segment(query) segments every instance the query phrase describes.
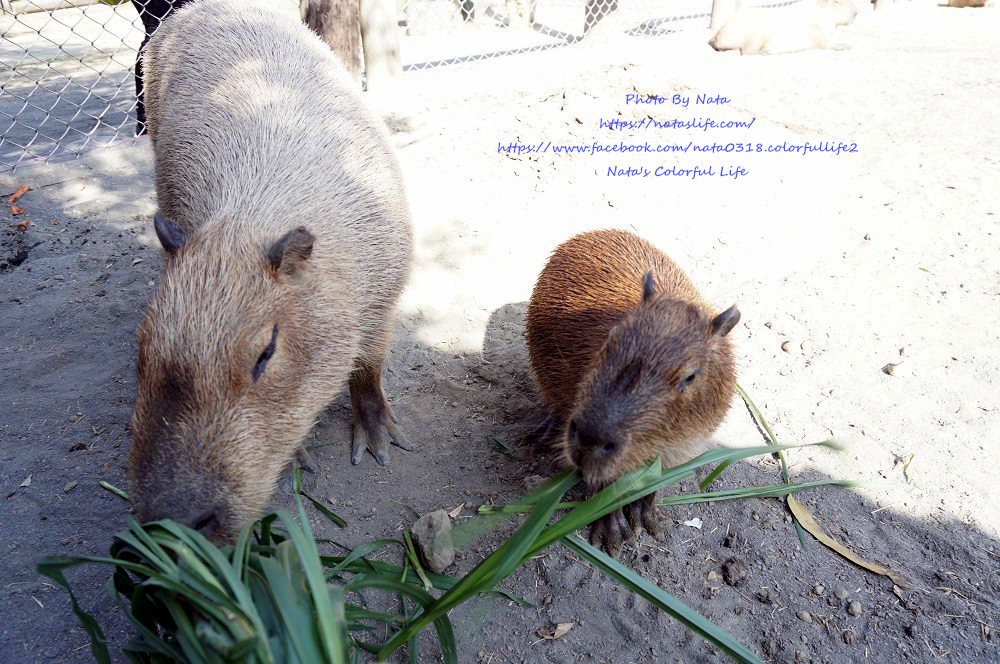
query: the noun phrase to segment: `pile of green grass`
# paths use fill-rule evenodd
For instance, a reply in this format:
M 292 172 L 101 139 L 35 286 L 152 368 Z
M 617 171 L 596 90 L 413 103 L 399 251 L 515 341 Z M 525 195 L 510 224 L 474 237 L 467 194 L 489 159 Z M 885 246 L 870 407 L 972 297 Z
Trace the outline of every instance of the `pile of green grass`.
M 385 539 L 364 544 L 342 555 L 321 555 L 301 502 L 297 499 L 298 519 L 285 512 L 269 515 L 243 529 L 234 545 L 217 548 L 197 532 L 167 520 L 141 526 L 134 522 L 115 538 L 108 557 L 47 557 L 38 564 L 38 570 L 68 590 L 73 610 L 92 639 L 92 653 L 99 662 L 111 661 L 104 633 L 95 619 L 80 607 L 62 571 L 81 564 L 106 564 L 114 570 L 108 589 L 139 634 L 123 649 L 132 662 L 350 662 L 366 651 L 382 661 L 403 646 L 411 662 L 419 661 L 418 634 L 433 625 L 444 662 L 458 662 L 457 649 L 449 612 L 475 596 L 498 592 L 526 607 L 531 604 L 497 587 L 511 572 L 551 545 L 561 544 L 608 577 L 669 614 L 737 662 L 759 662 L 756 655 L 684 603 L 573 534 L 599 518 L 635 500 L 692 476 L 698 467 L 781 452 L 785 445 L 712 450 L 678 467 L 662 469 L 658 459 L 626 475 L 584 502 L 559 502 L 581 480 L 577 471 L 564 471 L 510 505 L 481 507 L 480 514 L 527 515 L 519 527 L 494 551 L 462 578 L 425 572 L 409 540 Z M 697 493 L 665 498 L 661 503 L 668 505 L 786 495 L 822 485 L 855 485 L 851 482 L 827 481 Z M 402 561 L 397 564 L 374 559 L 372 554 L 391 547 L 399 547 Z M 344 522 L 307 496 L 329 518 L 342 526 Z M 396 606 L 396 610 L 372 609 L 372 604 Z M 718 474 L 713 471 L 702 484 L 702 488 Z

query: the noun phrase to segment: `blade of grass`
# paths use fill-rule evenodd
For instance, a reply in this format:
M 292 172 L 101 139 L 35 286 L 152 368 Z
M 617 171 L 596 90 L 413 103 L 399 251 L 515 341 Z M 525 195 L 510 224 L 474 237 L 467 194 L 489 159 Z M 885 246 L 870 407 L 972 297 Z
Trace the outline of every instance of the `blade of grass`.
M 36 566 L 38 572 L 64 588 L 69 594 L 72 610 L 91 640 L 91 651 L 98 664 L 111 664 L 111 659 L 108 649 L 105 635 L 98 622 L 92 615 L 81 608 L 72 590 L 63 573 L 64 569 L 86 563 L 91 561 L 84 558 L 77 558 L 58 556 L 49 556 L 42 559 Z
M 285 628 L 286 639 L 290 654 L 294 653 L 300 662 L 323 661 L 322 645 L 311 630 L 298 628 L 312 623 L 312 608 L 308 603 L 308 595 L 299 591 L 295 582 L 291 576 L 298 573 L 296 561 L 289 564 L 287 553 L 294 547 L 291 541 L 282 544 L 282 551 L 286 553 L 284 562 L 279 564 L 279 558 L 260 558 L 258 562 L 263 573 L 267 588 L 273 598 L 273 605 Z
M 871 486 L 864 482 L 844 480 L 821 480 L 812 482 L 770 485 L 764 486 L 723 490 L 719 491 L 675 496 L 662 499 L 659 504 L 665 506 L 690 504 L 752 498 L 783 497 L 806 490 L 826 486 L 837 486 L 854 488 Z
M 574 508 L 560 520 L 544 529 L 536 541 L 525 554 L 527 559 L 566 535 L 570 534 L 623 506 L 691 475 L 697 467 L 726 460 L 738 460 L 804 445 L 744 447 L 742 448 L 724 448 L 707 451 L 689 462 L 661 471 L 658 457 L 644 467 L 623 475 L 615 482 Z M 822 442 L 811 445 L 827 445 L 830 443 Z
M 107 482 L 103 480 L 99 482 L 99 486 L 112 493 L 127 501 L 131 502 L 129 495 L 124 491 Z
M 431 595 L 417 586 L 403 582 L 389 576 L 370 574 L 366 575 L 358 575 L 345 585 L 345 591 L 356 592 L 369 588 L 376 588 L 396 593 L 411 598 L 420 605 L 422 609 L 421 616 L 428 615 L 429 610 L 439 601 L 434 599 Z M 433 622 L 439 638 L 443 658 L 447 664 L 457 664 L 457 649 L 453 629 L 447 615 L 443 613 L 433 618 Z M 384 644 L 379 651 L 370 650 L 377 654 L 378 661 L 384 661 L 382 653 L 387 651 L 389 644 Z M 386 653 L 389 654 L 405 642 L 409 642 L 411 638 L 406 638 Z M 358 645 L 368 650 L 359 641 Z M 420 630 L 413 632 L 414 638 Z M 397 636 L 402 633 L 398 631 Z
M 297 467 L 294 472 L 294 484 L 295 492 L 305 498 L 319 511 L 329 520 L 340 528 L 347 528 L 347 522 L 341 517 L 333 512 L 319 501 L 310 496 L 302 487 L 301 476 L 301 468 Z
M 492 436 L 488 436 L 487 439 L 491 444 L 494 449 L 509 459 L 515 459 L 516 455 L 511 447 L 504 442 L 497 438 Z
M 303 565 L 307 586 L 312 596 L 316 613 L 317 627 L 320 631 L 325 654 L 325 661 L 335 664 L 343 664 L 346 660 L 346 651 L 342 631 L 342 624 L 338 624 L 319 562 L 319 555 L 311 529 L 301 500 L 296 500 L 301 525 L 297 525 L 288 513 L 279 512 L 279 519 L 285 524 L 289 536 L 298 552 Z
M 386 538 L 367 543 L 359 546 L 354 549 L 331 567 L 325 571 L 325 576 L 328 580 L 340 572 L 348 568 L 351 564 L 380 549 L 393 544 L 405 547 L 404 543 L 394 538 Z M 321 557 L 322 561 L 330 557 Z
M 768 423 L 754 402 L 742 387 L 737 383 L 737 390 L 750 412 L 752 417 L 757 425 L 764 431 L 767 439 L 770 444 L 777 444 L 776 436 Z M 787 460 L 783 451 L 774 453 L 780 464 L 782 481 L 787 484 L 791 482 L 788 471 Z M 803 529 L 799 521 L 793 514 L 794 524 L 799 541 L 804 550 L 807 544 Z
M 395 650 L 410 639 L 429 623 L 476 594 L 492 589 L 497 583 L 508 575 L 519 565 L 527 550 L 545 526 L 561 497 L 580 480 L 579 473 L 568 469 L 546 482 L 531 493 L 537 497 L 536 508 L 510 538 L 437 600 L 432 607 L 427 607 L 405 628 L 394 635 L 378 654 L 378 659 L 382 661 Z
M 405 549 L 407 558 L 422 582 L 425 590 L 430 591 L 433 587 L 430 581 L 427 577 L 421 564 L 410 535 L 405 529 L 403 535 L 405 542 Z
M 750 664 L 761 664 L 761 660 L 726 632 L 665 591 L 598 549 L 592 546 L 576 536 L 568 536 L 561 541 L 576 554 L 620 585 L 642 597 L 683 624 L 690 630 L 705 639 L 735 661 Z
M 872 483 L 844 480 L 823 480 L 812 482 L 770 485 L 758 487 L 741 488 L 666 497 L 660 500 L 659 505 L 665 506 L 690 504 L 749 498 L 781 497 L 809 489 L 825 486 L 836 486 L 856 488 L 877 486 Z M 510 504 L 500 506 L 484 505 L 479 508 L 485 514 L 501 513 L 506 514 L 520 514 L 530 512 L 533 506 L 527 505 Z M 562 502 L 557 505 L 557 510 L 571 509 L 579 506 L 582 502 Z
M 699 489 L 703 491 L 731 464 L 731 461 L 724 461 L 714 468 L 699 485 Z

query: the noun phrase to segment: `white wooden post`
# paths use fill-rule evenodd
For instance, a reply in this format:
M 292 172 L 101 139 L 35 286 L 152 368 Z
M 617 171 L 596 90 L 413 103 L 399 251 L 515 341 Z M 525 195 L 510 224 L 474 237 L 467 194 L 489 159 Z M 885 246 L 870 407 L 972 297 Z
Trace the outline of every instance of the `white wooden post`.
M 394 80 L 401 76 L 402 70 L 395 0 L 360 0 L 360 19 L 361 35 L 365 66 L 365 76 L 368 90 L 378 93 L 391 88 Z
M 740 6 L 740 0 L 713 0 L 710 24 L 710 28 L 713 32 L 717 30 L 739 10 Z

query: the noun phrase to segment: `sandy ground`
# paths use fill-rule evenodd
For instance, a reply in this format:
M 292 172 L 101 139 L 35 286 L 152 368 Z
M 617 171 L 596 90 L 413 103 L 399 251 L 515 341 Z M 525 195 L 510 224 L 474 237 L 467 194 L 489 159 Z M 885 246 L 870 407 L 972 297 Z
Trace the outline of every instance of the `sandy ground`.
M 779 500 L 664 509 L 662 538 L 642 537 L 623 551 L 622 561 L 690 604 L 772 662 L 997 661 L 999 521 L 996 469 L 1000 263 L 997 238 L 1000 17 L 995 10 L 957 10 L 921 5 L 886 13 L 865 12 L 840 36 L 850 49 L 756 58 L 714 54 L 699 30 L 620 52 L 622 64 L 609 66 L 573 50 L 411 75 L 407 92 L 387 100 L 413 207 L 417 264 L 402 306 L 386 378 L 388 393 L 418 452 L 395 451 L 390 467 L 348 464 L 348 401 L 338 398 L 313 433 L 320 470 L 307 487 L 350 521 L 347 530 L 322 533 L 349 544 L 395 533 L 429 510 L 465 505 L 461 525 L 480 503 L 508 501 L 524 491 L 524 478 L 552 467 L 524 450 L 516 460 L 497 453 L 488 437 L 514 444 L 541 413 L 528 375 L 522 337 L 525 301 L 549 250 L 576 231 L 609 226 L 632 228 L 665 249 L 720 307 L 738 302 L 744 320 L 734 331 L 742 384 L 760 404 L 781 440 L 806 442 L 834 436 L 848 447 L 842 454 L 812 448 L 789 454 L 794 479 L 844 478 L 893 483 L 894 488 L 816 490 L 802 498 L 826 528 L 868 559 L 889 565 L 910 581 L 905 589 L 852 565 L 813 541 L 802 549 Z M 161 258 L 148 222 L 154 207 L 148 149 L 143 142 L 73 164 L 0 178 L 4 193 L 24 181 L 37 187 L 22 200 L 26 216 L 0 223 L 0 504 L 6 529 L 0 602 L 0 661 L 85 660 L 87 638 L 71 617 L 65 594 L 37 577 L 33 563 L 44 553 L 101 553 L 125 522 L 128 505 L 97 486 L 102 479 L 124 487 L 135 356 L 133 331 L 154 285 Z M 686 662 L 722 660 L 696 637 L 555 546 L 503 584 L 541 607 L 527 610 L 489 597 L 453 612 L 463 662 Z M 498 153 L 497 144 L 608 141 L 732 141 L 758 143 L 841 141 L 859 147 L 851 154 L 666 155 L 662 158 Z M 756 120 L 750 130 L 598 130 L 598 118 L 642 119 L 646 116 Z M 745 167 L 742 178 L 608 178 L 608 166 Z M 104 571 L 86 570 L 72 575 L 85 605 L 97 611 L 117 643 L 129 633 L 101 589 Z M 724 96 L 729 104 L 684 109 L 625 106 L 626 93 Z M 761 440 L 743 406 L 736 404 L 713 440 L 719 445 L 751 445 Z M 721 478 L 719 488 L 775 483 L 778 466 L 765 460 L 740 463 Z M 498 542 L 503 530 L 462 548 L 454 572 L 466 571 Z M 540 641 L 535 631 L 565 621 L 576 625 L 558 641 Z M 747 569 L 745 579 L 732 586 L 720 576 L 726 563 Z M 913 454 L 905 475 L 897 462 Z M 701 530 L 682 524 L 697 516 Z

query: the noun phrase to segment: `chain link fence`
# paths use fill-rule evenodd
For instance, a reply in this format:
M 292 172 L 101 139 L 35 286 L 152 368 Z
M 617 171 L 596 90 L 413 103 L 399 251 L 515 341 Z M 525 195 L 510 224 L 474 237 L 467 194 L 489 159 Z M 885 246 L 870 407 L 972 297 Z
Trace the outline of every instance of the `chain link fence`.
M 105 146 L 136 133 L 137 107 L 135 77 L 136 54 L 149 30 L 176 0 L 0 0 L 0 171 L 11 171 L 24 162 L 76 156 L 93 146 Z M 397 0 L 396 5 L 404 72 L 482 59 L 587 43 L 605 44 L 612 35 L 655 37 L 684 29 L 707 27 L 712 0 Z M 291 13 L 299 10 L 298 0 L 273 0 Z

